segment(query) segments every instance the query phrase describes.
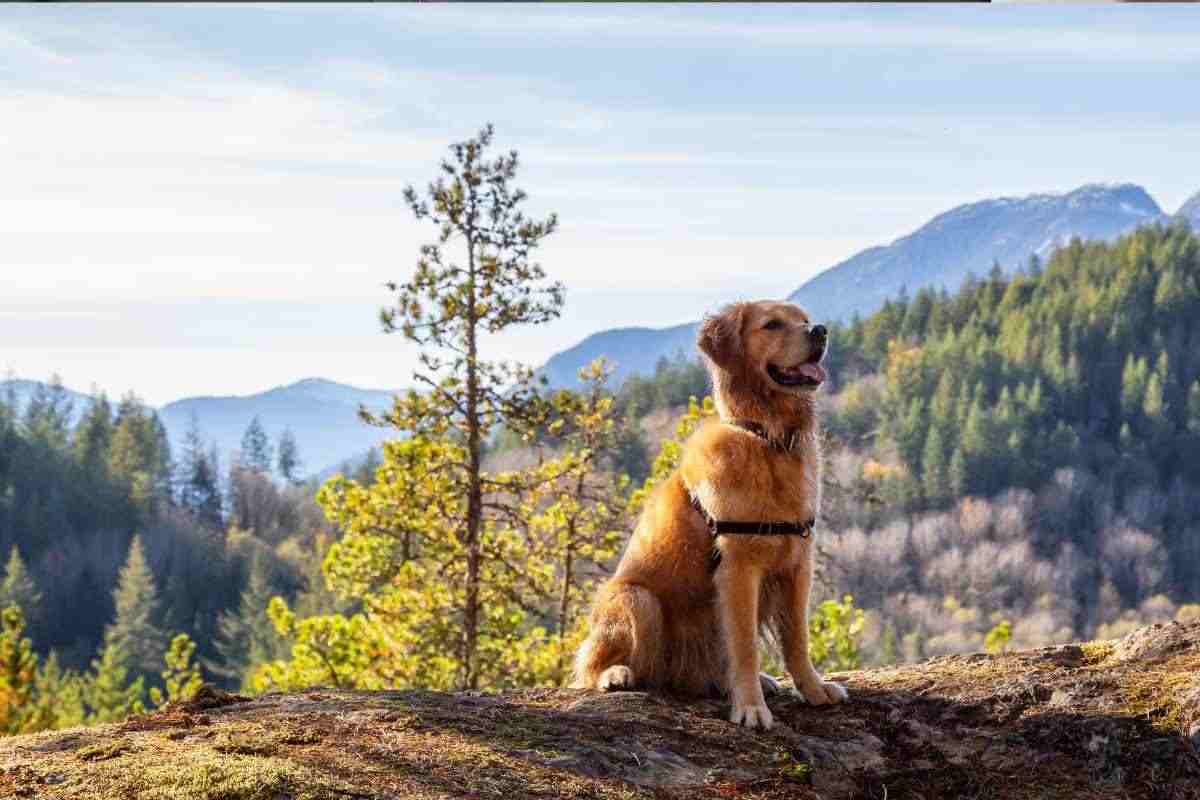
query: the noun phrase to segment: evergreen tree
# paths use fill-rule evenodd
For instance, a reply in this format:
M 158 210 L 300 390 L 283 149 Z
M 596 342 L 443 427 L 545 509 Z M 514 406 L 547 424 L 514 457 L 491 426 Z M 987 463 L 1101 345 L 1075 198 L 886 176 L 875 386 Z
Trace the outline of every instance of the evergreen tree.
M 950 486 L 945 453 L 941 435 L 937 426 L 931 426 L 927 438 L 922 457 L 923 469 L 923 492 L 930 502 L 936 504 L 941 502 L 950 496 Z
M 100 392 L 92 401 L 74 431 L 74 446 L 76 460 L 88 475 L 107 468 L 106 459 L 113 432 L 112 408 L 106 396 Z
M 53 375 L 48 384 L 38 384 L 25 409 L 23 424 L 24 433 L 31 439 L 50 450 L 60 453 L 66 451 L 70 433 L 70 422 L 73 410 L 73 403 L 62 384 L 59 375 Z
M 38 661 L 29 638 L 24 636 L 24 621 L 20 607 L 11 604 L 0 613 L 0 730 L 11 735 L 27 731 L 34 706 Z
M 203 523 L 215 529 L 223 527 L 222 504 L 218 481 L 217 465 L 211 455 L 205 451 L 196 416 L 193 414 L 185 437 L 183 459 L 181 467 L 179 504 Z
M 214 646 L 220 657 L 220 664 L 214 667 L 214 671 L 227 678 L 239 680 L 245 688 L 253 668 L 274 658 L 280 648 L 280 640 L 267 614 L 267 608 L 274 593 L 270 584 L 267 558 L 261 553 L 256 553 L 252 560 L 246 587 L 242 592 L 236 611 L 220 613 Z
M 1151 423 L 1156 423 L 1160 421 L 1165 413 L 1162 382 L 1158 373 L 1154 372 L 1150 376 L 1142 404 L 1142 412 Z
M 142 675 L 131 680 L 129 666 L 130 658 L 118 645 L 110 643 L 103 647 L 99 658 L 92 661 L 92 674 L 88 676 L 81 695 L 87 708 L 87 723 L 92 724 L 120 721 L 133 714 L 145 712 L 145 680 Z
M 517 325 L 546 323 L 559 315 L 563 294 L 562 284 L 544 282 L 545 272 L 530 256 L 558 225 L 554 214 L 543 221 L 528 218 L 520 208 L 527 194 L 513 185 L 519 165 L 516 151 L 488 159 L 494 131 L 488 125 L 475 137 L 451 146 L 451 158 L 442 162 L 442 175 L 429 186 L 424 199 L 411 185 L 405 191 L 406 202 L 417 220 L 430 222 L 438 232 L 436 242 L 422 246 L 413 278 L 404 283 L 387 285 L 396 295 L 394 304 L 380 312 L 385 332 L 397 332 L 424 349 L 414 379 L 423 388 L 398 398 L 385 420 L 401 431 L 428 438 L 456 437 L 464 447 L 439 449 L 431 454 L 452 459 L 434 467 L 443 468 L 467 502 L 464 517 L 442 535 L 456 536 L 465 544 L 464 607 L 462 611 L 461 686 L 474 689 L 478 684 L 479 667 L 476 657 L 481 617 L 480 597 L 484 555 L 480 539 L 485 526 L 483 452 L 485 435 L 501 424 L 518 431 L 537 425 L 546 416 L 545 404 L 538 401 L 532 370 L 505 363 L 484 361 L 479 354 L 483 338 Z
M 37 620 L 41 612 L 42 596 L 32 576 L 27 569 L 16 545 L 11 549 L 3 580 L 0 584 L 0 608 L 15 606 L 21 610 L 25 620 Z
M 969 477 L 967 472 L 965 455 L 960 447 L 955 449 L 948 466 L 947 475 L 948 483 L 952 497 L 962 497 L 967 493 L 969 485 Z
M 113 594 L 116 618 L 105 630 L 104 639 L 106 649 L 120 654 L 127 659 L 126 665 L 137 675 L 155 674 L 166 644 L 166 635 L 159 626 L 159 603 L 153 575 L 145 559 L 139 536 L 135 536 L 131 542 L 127 559 L 120 572 L 118 584 Z
M 1131 419 L 1143 407 L 1148 380 L 1148 367 L 1145 358 L 1137 358 L 1131 353 L 1126 359 L 1121 379 L 1121 405 L 1123 414 L 1126 419 Z
M 302 464 L 299 454 L 298 446 L 294 435 L 290 429 L 286 428 L 280 435 L 278 446 L 277 466 L 279 474 L 285 481 L 295 484 L 300 482 L 299 473 Z
M 240 456 L 241 463 L 249 469 L 263 473 L 271 472 L 272 454 L 272 447 L 268 436 L 257 415 L 252 418 L 242 437 Z
M 129 392 L 121 401 L 118 407 L 108 449 L 108 468 L 112 474 L 125 488 L 130 498 L 145 517 L 169 502 L 171 498 L 171 458 L 165 430 L 157 416 L 135 395 Z
M 24 732 L 42 731 L 83 725 L 86 720 L 83 692 L 84 683 L 79 676 L 72 672 L 61 670 L 56 653 L 51 652 L 38 672 L 35 682 L 35 698 L 25 726 Z

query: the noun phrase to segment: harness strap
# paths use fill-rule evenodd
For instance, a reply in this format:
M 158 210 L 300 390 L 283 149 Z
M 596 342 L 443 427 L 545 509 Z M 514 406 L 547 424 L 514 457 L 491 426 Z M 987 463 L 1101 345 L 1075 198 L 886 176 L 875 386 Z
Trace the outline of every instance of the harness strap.
M 690 498 L 691 506 L 700 513 L 713 536 L 725 535 L 798 536 L 805 538 L 810 536 L 815 526 L 815 518 L 799 522 L 785 521 L 719 521 L 712 518 L 695 497 Z
M 712 546 L 709 561 L 709 571 L 714 574 L 722 561 L 722 552 L 716 545 L 717 536 L 733 534 L 777 536 L 792 535 L 810 538 L 816 521 L 812 519 L 802 522 L 763 522 L 717 521 L 712 518 L 695 497 L 690 497 L 690 503 L 703 519 L 712 536 Z

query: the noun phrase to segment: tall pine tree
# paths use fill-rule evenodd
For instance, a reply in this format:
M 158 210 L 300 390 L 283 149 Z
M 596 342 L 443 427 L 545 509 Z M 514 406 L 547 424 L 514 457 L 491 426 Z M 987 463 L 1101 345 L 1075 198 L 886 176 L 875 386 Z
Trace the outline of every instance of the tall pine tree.
M 42 596 L 16 545 L 13 545 L 6 566 L 3 580 L 0 584 L 0 608 L 5 608 L 11 605 L 15 605 L 21 608 L 26 620 L 36 618 L 41 606 Z
M 145 559 L 140 537 L 135 536 L 131 543 L 127 559 L 120 572 L 118 584 L 113 594 L 116 618 L 105 630 L 104 641 L 106 649 L 113 649 L 122 653 L 128 667 L 137 675 L 152 675 L 157 672 L 168 640 L 160 625 L 160 607 L 154 577 Z
M 271 472 L 272 454 L 272 449 L 268 435 L 263 427 L 259 417 L 255 415 L 244 432 L 241 443 L 240 459 L 243 466 L 262 473 L 267 473 Z
M 258 551 L 252 560 L 246 588 L 242 591 L 237 609 L 220 614 L 217 636 L 214 645 L 222 661 L 212 670 L 225 677 L 239 682 L 245 687 L 252 669 L 274 657 L 280 648 L 280 639 L 267 613 L 267 608 L 274 592 L 271 585 L 267 557 Z
M 483 357 L 484 337 L 518 325 L 544 323 L 559 316 L 564 292 L 562 284 L 546 282 L 544 269 L 532 259 L 535 250 L 558 226 L 554 214 L 541 221 L 527 217 L 521 207 L 527 193 L 513 185 L 519 164 L 516 151 L 489 158 L 494 132 L 490 124 L 473 138 L 452 145 L 438 177 L 422 196 L 410 185 L 404 197 L 416 220 L 430 222 L 437 240 L 421 247 L 414 274 L 403 284 L 389 283 L 395 302 L 380 312 L 385 332 L 398 332 L 421 348 L 420 367 L 413 377 L 422 388 L 397 399 L 385 421 L 413 436 L 461 441 L 464 447 L 437 450 L 448 461 L 430 466 L 453 480 L 455 492 L 466 500 L 465 514 L 455 530 L 445 532 L 465 544 L 465 602 L 462 611 L 461 686 L 472 689 L 478 686 L 479 669 L 476 662 L 482 612 L 480 602 L 484 554 L 481 537 L 487 523 L 483 458 L 485 436 L 503 424 L 520 433 L 545 420 L 546 406 L 539 400 L 532 370 L 503 362 L 487 362 Z
M 299 475 L 302 464 L 296 439 L 290 428 L 285 428 L 280 435 L 278 444 L 277 465 L 279 475 L 286 481 L 293 484 L 299 483 Z
M 202 522 L 216 529 L 223 527 L 222 506 L 217 467 L 211 455 L 206 452 L 196 416 L 193 414 L 185 436 L 183 458 L 179 480 L 179 504 Z

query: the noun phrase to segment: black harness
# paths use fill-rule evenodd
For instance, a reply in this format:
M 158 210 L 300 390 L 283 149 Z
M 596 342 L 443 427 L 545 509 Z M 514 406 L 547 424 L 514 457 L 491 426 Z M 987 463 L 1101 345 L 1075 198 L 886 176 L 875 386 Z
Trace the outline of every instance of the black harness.
M 715 545 L 716 537 L 723 535 L 793 536 L 809 539 L 815 526 L 815 519 L 800 521 L 741 521 L 715 520 L 700 503 L 696 497 L 690 496 L 690 502 L 703 519 L 714 540 L 710 569 L 715 570 L 720 564 L 721 552 Z M 774 449 L 786 452 L 791 450 L 797 434 L 790 434 L 784 442 L 770 438 L 765 428 L 759 423 L 748 420 L 735 419 L 722 422 L 751 433 L 761 438 Z

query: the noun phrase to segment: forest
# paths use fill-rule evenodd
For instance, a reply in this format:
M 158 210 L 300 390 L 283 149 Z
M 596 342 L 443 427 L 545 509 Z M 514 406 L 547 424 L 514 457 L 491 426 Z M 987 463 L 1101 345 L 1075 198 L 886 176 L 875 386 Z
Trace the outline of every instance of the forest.
M 224 465 L 196 424 L 175 454 L 156 415 L 132 394 L 113 404 L 101 394 L 77 410 L 53 383 L 23 405 L 0 395 L 0 544 L 7 559 L 0 595 L 0 727 L 11 733 L 116 719 L 179 698 L 204 681 L 252 692 L 310 686 L 480 688 L 562 684 L 586 627 L 587 602 L 598 581 L 613 568 L 647 492 L 672 469 L 689 432 L 713 411 L 703 367 L 687 355 L 613 388 L 602 360 L 583 370 L 577 390 L 548 392 L 528 366 L 484 360 L 479 342 L 511 326 L 543 324 L 562 312 L 565 293 L 532 258 L 558 220 L 525 216 L 516 152 L 491 157 L 492 131 L 452 146 L 439 179 L 404 193 L 409 209 L 434 232 L 407 281 L 391 284 L 380 324 L 421 350 L 414 389 L 397 396 L 389 412 L 363 417 L 396 432 L 382 450 L 321 484 L 297 479 L 298 443 L 287 433 L 272 443 L 257 419 L 247 428 L 240 451 Z M 1189 458 L 1200 442 L 1200 239 L 1178 224 L 1145 227 L 1112 243 L 1072 241 L 1047 259 L 969 279 L 959 290 L 904 293 L 867 318 L 831 326 L 830 383 L 821 396 L 826 466 L 813 632 L 814 660 L 827 669 L 906 661 L 947 653 L 1113 637 L 1139 622 L 1200 617 L 1200 531 L 1188 513 L 1200 500 L 1200 468 Z

